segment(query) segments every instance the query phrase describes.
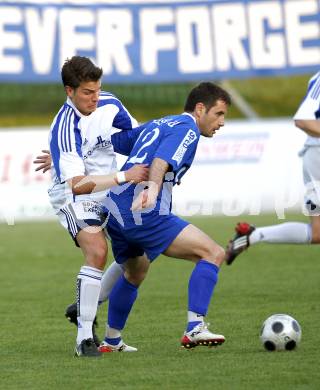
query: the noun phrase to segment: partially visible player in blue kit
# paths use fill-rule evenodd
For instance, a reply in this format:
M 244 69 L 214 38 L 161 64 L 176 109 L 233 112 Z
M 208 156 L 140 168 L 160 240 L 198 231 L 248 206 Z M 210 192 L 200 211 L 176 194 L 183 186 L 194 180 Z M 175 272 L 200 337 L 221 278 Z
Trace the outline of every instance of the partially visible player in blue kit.
M 171 187 L 180 181 L 193 162 L 200 136 L 211 137 L 223 126 L 228 107 L 231 103 L 229 94 L 221 88 L 209 82 L 203 82 L 193 89 L 187 98 L 183 114 L 170 116 L 147 123 L 141 128 L 132 130 L 124 135 L 127 139 L 125 143 L 131 151 L 122 170 L 127 170 L 136 163 L 150 165 L 148 182 L 143 185 L 127 183 L 114 189 L 107 198 L 106 205 L 111 214 L 108 223 L 108 232 L 111 238 L 113 251 L 117 263 L 122 264 L 125 270 L 116 283 L 109 296 L 108 326 L 105 340 L 99 348 L 103 353 L 122 343 L 121 334 L 131 309 L 137 297 L 138 288 L 147 273 L 150 263 L 161 254 L 194 262 L 195 266 L 189 280 L 188 293 L 188 323 L 181 341 L 183 347 L 190 348 L 199 345 L 219 345 L 225 341 L 224 336 L 212 333 L 204 321 L 218 277 L 219 269 L 224 260 L 225 254 L 224 249 L 198 228 L 171 213 Z

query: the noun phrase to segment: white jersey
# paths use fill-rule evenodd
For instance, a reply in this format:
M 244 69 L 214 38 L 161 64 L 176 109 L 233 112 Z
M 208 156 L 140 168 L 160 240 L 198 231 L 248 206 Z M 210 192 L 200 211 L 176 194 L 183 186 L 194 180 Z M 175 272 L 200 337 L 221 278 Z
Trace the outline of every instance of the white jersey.
M 88 200 L 102 201 L 106 195 L 106 191 L 81 195 L 73 195 L 72 191 L 66 181 L 76 176 L 89 175 L 106 175 L 116 170 L 116 162 L 114 149 L 111 140 L 111 135 L 118 130 L 130 130 L 138 125 L 137 121 L 133 118 L 122 104 L 113 94 L 101 92 L 96 110 L 87 116 L 80 113 L 68 97 L 66 101 L 54 119 L 50 129 L 49 142 L 53 165 L 51 169 L 52 175 L 52 184 L 48 191 L 51 203 L 56 212 L 71 202 Z
M 296 113 L 294 116 L 294 120 L 320 120 L 320 72 L 316 73 L 309 81 L 307 93 Z M 320 146 L 320 138 L 316 137 L 308 136 L 304 146 Z

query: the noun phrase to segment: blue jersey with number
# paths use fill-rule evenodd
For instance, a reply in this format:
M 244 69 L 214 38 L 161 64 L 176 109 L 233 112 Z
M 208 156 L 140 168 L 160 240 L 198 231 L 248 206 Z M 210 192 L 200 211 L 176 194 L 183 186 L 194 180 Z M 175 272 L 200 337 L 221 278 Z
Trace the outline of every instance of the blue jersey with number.
M 165 161 L 169 164 L 169 170 L 166 174 L 162 188 L 159 193 L 156 206 L 151 210 L 160 212 L 162 214 L 168 214 L 171 209 L 171 189 L 173 185 L 179 182 L 191 165 L 195 155 L 200 135 L 199 130 L 192 115 L 185 113 L 180 115 L 168 116 L 157 120 L 151 121 L 140 127 L 124 134 L 121 136 L 130 137 L 131 142 L 135 142 L 128 158 L 121 170 L 127 170 L 135 164 L 146 164 L 150 166 L 155 158 L 159 158 Z M 112 190 L 110 194 L 111 204 L 107 206 L 113 214 L 118 214 L 125 216 L 132 214 L 131 208 L 134 197 L 143 189 L 143 185 L 136 185 L 127 183 Z M 126 140 L 126 144 L 130 144 L 130 140 Z

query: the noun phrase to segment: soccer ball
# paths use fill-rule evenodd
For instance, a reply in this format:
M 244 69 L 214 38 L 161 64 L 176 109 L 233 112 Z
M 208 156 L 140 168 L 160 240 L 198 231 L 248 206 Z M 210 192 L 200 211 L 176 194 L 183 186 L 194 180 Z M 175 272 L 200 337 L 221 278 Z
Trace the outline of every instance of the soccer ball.
M 268 351 L 272 351 L 291 350 L 295 349 L 299 343 L 301 339 L 301 328 L 298 322 L 292 317 L 286 314 L 274 314 L 266 319 L 262 326 L 260 337 L 261 342 Z

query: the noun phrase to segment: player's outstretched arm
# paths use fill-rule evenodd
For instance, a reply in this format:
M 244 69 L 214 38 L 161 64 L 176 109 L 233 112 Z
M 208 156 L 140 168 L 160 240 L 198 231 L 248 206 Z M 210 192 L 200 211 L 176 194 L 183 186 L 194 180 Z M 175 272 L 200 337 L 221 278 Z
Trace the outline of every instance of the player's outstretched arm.
M 72 190 L 73 194 L 78 195 L 93 193 L 97 192 L 104 191 L 114 186 L 128 182 L 134 183 L 136 184 L 147 180 L 148 176 L 148 166 L 144 164 L 137 164 L 132 167 L 126 171 L 115 172 L 107 175 L 98 175 L 76 176 L 68 180 L 68 184 L 69 184 Z
M 37 171 L 42 171 L 44 173 L 51 169 L 51 165 L 52 161 L 50 151 L 48 150 L 42 150 L 41 152 L 45 154 L 37 156 L 35 160 L 32 162 L 35 164 L 41 164 L 34 170 Z
M 313 120 L 308 120 L 296 119 L 295 122 L 296 127 L 300 128 L 302 130 L 310 136 L 316 137 L 320 137 L 320 120 L 312 119 Z
M 76 195 L 89 193 L 101 191 L 126 182 L 130 182 L 136 184 L 147 180 L 149 171 L 148 166 L 144 164 L 137 164 L 126 171 L 113 173 L 109 175 L 102 175 L 80 176 L 75 177 L 69 180 L 69 184 Z M 41 164 L 34 170 L 37 171 L 42 170 L 43 173 L 51 169 L 51 165 L 52 161 L 50 151 L 48 150 L 41 150 L 45 154 L 37 156 L 33 163 L 36 164 Z

